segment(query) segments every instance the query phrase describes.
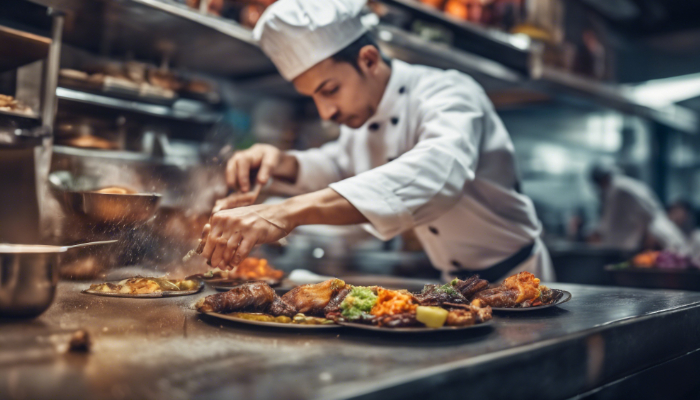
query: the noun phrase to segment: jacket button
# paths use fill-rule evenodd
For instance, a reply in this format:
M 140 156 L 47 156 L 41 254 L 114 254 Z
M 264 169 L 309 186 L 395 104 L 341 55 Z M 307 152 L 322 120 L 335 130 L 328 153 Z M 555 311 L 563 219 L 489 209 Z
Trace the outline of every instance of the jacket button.
M 454 267 L 458 268 L 462 268 L 462 267 L 461 263 L 457 262 L 459 261 L 453 260 L 452 259 L 451 263 Z
M 430 232 L 436 235 L 438 235 L 438 229 L 437 229 L 434 227 L 430 226 L 429 229 Z
M 399 93 L 402 94 L 406 91 L 406 87 L 405 86 L 402 86 L 401 88 L 400 86 Z
M 391 122 L 393 125 L 397 125 L 399 121 L 399 118 L 397 117 L 392 117 L 391 120 Z
M 376 122 L 371 124 L 370 123 L 369 128 L 370 130 L 375 131 L 379 129 L 380 128 L 380 124 Z

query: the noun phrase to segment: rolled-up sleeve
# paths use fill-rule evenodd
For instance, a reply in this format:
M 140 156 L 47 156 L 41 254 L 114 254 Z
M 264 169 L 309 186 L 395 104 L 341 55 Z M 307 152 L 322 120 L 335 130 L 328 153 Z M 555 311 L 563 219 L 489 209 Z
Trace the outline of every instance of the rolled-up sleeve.
M 477 93 L 448 81 L 425 86 L 421 96 L 422 100 L 417 109 L 418 124 L 416 146 L 393 161 L 382 166 L 330 185 L 337 192 L 349 201 L 367 218 L 374 228 L 373 233 L 382 239 L 387 240 L 417 225 L 427 223 L 437 218 L 454 206 L 461 196 L 466 182 L 474 179 L 480 141 L 484 124 L 484 102 L 477 96 L 484 96 L 483 92 Z

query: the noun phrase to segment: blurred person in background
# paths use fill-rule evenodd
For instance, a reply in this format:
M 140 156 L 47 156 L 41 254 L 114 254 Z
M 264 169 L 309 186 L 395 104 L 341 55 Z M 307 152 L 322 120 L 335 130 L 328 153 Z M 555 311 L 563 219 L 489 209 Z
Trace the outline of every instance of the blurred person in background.
M 217 206 L 203 253 L 213 266 L 228 270 L 243 260 L 255 245 L 274 242 L 299 226 L 313 224 L 342 225 L 364 224 L 365 228 L 384 241 L 414 228 L 433 265 L 442 271 L 444 280 L 475 274 L 494 282 L 516 272 L 528 271 L 549 282 L 555 278 L 548 252 L 541 239 L 542 228 L 531 200 L 520 192 L 512 140 L 484 91 L 471 77 L 456 71 L 447 71 L 385 59 L 359 16 L 364 2 L 355 0 L 279 0 L 264 12 L 253 33 L 284 78 L 292 82 L 299 93 L 313 98 L 321 118 L 341 124 L 340 139 L 316 149 L 298 152 L 283 152 L 273 146 L 261 144 L 235 154 L 228 162 L 227 179 L 230 185 L 240 189 L 239 194 Z M 249 205 L 272 176 L 278 186 L 284 181 L 300 194 L 279 204 Z M 251 181 L 250 171 L 258 171 Z
M 673 202 L 667 209 L 667 213 L 670 220 L 683 232 L 686 237 L 690 237 L 693 232 L 696 228 L 696 213 L 692 204 L 688 200 L 680 199 Z
M 590 177 L 599 191 L 601 203 L 601 217 L 594 232 L 589 238 L 590 242 L 597 243 L 627 251 L 636 251 L 644 249 L 652 249 L 667 250 L 686 255 L 688 251 L 686 238 L 681 230 L 670 220 L 656 195 L 645 183 L 624 175 L 614 166 L 601 163 L 591 167 Z

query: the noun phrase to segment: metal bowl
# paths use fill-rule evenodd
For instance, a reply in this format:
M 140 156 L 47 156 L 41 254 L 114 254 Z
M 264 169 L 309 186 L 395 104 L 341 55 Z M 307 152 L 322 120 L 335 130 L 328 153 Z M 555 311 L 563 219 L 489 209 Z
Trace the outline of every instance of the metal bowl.
M 155 215 L 162 195 L 149 193 L 117 193 L 94 191 L 82 191 L 74 192 L 68 191 L 63 193 L 65 203 L 71 211 L 84 216 L 95 222 L 114 224 L 133 224 L 147 221 Z
M 156 214 L 162 195 L 154 193 L 139 193 L 126 187 L 107 187 L 101 188 L 92 185 L 96 182 L 87 177 L 83 179 L 74 177 L 68 171 L 54 171 L 49 177 L 51 188 L 64 209 L 67 213 L 86 218 L 91 222 L 107 224 L 135 224 L 148 221 Z
M 67 250 L 63 247 L 53 246 L 0 244 L 0 317 L 32 317 L 40 315 L 52 304 L 58 280 L 58 268 L 60 255 Z

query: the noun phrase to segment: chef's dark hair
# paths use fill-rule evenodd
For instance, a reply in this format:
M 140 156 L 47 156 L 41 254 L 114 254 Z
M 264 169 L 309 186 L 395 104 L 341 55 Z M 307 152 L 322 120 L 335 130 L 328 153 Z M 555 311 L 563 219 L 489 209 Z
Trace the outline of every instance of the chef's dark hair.
M 359 53 L 362 48 L 368 45 L 374 46 L 379 52 L 381 57 L 387 64 L 391 65 L 389 59 L 383 55 L 374 37 L 368 32 L 366 32 L 348 46 L 334 54 L 331 58 L 337 62 L 346 62 L 352 65 L 357 71 L 361 73 L 358 62 Z

